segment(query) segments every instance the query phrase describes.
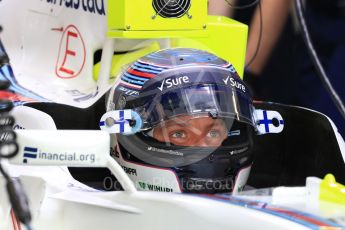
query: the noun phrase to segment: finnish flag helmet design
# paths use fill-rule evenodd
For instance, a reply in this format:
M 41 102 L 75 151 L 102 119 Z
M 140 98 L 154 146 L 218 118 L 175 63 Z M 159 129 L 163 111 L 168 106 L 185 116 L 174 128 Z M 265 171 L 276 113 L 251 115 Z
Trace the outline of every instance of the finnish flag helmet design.
M 131 126 L 136 128 L 136 132 L 131 134 L 116 134 L 116 141 L 114 158 L 120 163 L 139 189 L 145 190 L 210 193 L 237 192 L 245 185 L 252 162 L 253 135 L 255 131 L 255 125 L 253 114 L 252 97 L 246 86 L 230 63 L 208 52 L 194 49 L 176 48 L 158 51 L 143 57 L 131 64 L 120 76 L 119 83 L 110 92 L 107 104 L 107 111 L 131 111 L 141 119 L 134 119 Z

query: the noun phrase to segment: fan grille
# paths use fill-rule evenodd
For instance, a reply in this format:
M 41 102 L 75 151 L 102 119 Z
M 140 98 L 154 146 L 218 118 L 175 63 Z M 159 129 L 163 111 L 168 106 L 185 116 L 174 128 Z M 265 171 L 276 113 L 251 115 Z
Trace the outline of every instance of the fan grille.
M 188 14 L 188 11 L 191 5 L 191 0 L 153 0 L 152 4 L 154 9 L 155 9 L 156 13 L 162 17 L 167 18 L 177 18 L 181 17 L 186 14 Z

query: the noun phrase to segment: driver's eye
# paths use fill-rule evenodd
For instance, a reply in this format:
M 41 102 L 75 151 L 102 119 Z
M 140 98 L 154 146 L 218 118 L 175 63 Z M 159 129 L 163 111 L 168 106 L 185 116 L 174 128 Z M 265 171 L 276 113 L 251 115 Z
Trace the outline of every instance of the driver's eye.
M 176 131 L 172 133 L 171 136 L 171 137 L 176 138 L 185 138 L 186 137 L 186 133 L 183 131 Z
M 221 135 L 219 131 L 217 130 L 210 130 L 207 135 L 208 137 L 215 138 L 219 138 Z

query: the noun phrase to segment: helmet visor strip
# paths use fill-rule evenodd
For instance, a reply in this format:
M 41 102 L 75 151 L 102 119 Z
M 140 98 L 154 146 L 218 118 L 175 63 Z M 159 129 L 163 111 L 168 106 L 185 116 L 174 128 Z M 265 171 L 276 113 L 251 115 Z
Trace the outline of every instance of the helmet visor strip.
M 199 116 L 217 118 L 234 118 L 242 122 L 246 122 L 253 125 L 253 109 L 251 96 L 247 88 L 241 80 L 227 69 L 209 66 L 203 67 L 189 67 L 179 68 L 179 72 L 177 75 L 176 70 L 165 71 L 161 73 L 155 78 L 147 81 L 141 90 L 138 97 L 126 102 L 125 108 L 133 110 L 139 114 L 143 121 L 143 130 L 150 129 L 162 122 L 181 115 Z

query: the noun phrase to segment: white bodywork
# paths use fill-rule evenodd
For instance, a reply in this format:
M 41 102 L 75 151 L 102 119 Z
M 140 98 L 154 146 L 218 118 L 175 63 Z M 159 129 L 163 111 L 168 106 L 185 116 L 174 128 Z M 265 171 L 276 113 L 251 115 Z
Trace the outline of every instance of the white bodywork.
M 99 161 L 114 173 L 122 183 L 126 191 L 109 192 L 97 191 L 86 186 L 73 179 L 65 166 L 59 166 L 55 163 L 39 162 L 51 166 L 10 165 L 7 161 L 2 161 L 11 176 L 20 177 L 28 197 L 33 218 L 32 229 L 85 229 L 235 229 L 315 229 L 317 225 L 309 224 L 288 215 L 278 214 L 265 208 L 270 204 L 255 202 L 242 202 L 230 197 L 212 197 L 172 193 L 140 192 L 136 190 L 128 176 L 116 162 L 109 157 L 109 152 L 103 150 L 111 148 L 103 143 L 97 153 L 105 161 Z M 106 41 L 106 0 L 1 0 L 0 5 L 0 23 L 4 28 L 1 38 L 9 55 L 17 82 L 18 92 L 34 91 L 36 101 L 52 101 L 83 108 L 90 106 L 108 90 L 112 83 L 104 80 L 108 76 L 101 78 L 102 82 L 98 82 L 93 79 L 94 52 L 103 48 Z M 43 129 L 56 130 L 53 119 L 42 112 L 26 107 L 17 107 L 11 112 L 17 118 L 16 129 Z M 4 178 L 0 176 L 0 229 L 19 229 L 15 219 L 11 214 L 11 208 L 7 198 Z M 116 51 L 124 51 L 139 48 L 142 41 L 126 41 L 116 40 Z M 340 224 L 318 217 L 319 222 L 329 226 L 342 228 Z M 75 148 L 85 146 L 86 138 L 73 138 Z M 21 163 L 24 157 L 20 155 L 17 164 Z M 288 205 L 294 207 L 294 197 Z M 101 141 L 93 145 L 101 145 Z M 72 161 L 70 166 L 75 166 Z M 339 218 L 344 218 L 344 213 Z
M 93 229 L 97 228 L 106 229 L 191 229 L 314 229 L 319 225 L 307 224 L 296 217 L 283 215 L 273 212 L 269 204 L 256 201 L 249 203 L 233 202 L 237 198 L 225 197 L 214 197 L 190 195 L 185 195 L 174 193 L 141 192 L 130 189 L 125 191 L 111 192 L 97 191 L 75 181 L 64 167 L 50 166 L 19 166 L 7 165 L 7 169 L 12 176 L 19 176 L 23 183 L 28 196 L 33 217 L 32 229 Z M 0 177 L 0 217 L 0 229 L 13 229 L 13 219 L 10 214 L 10 206 L 6 198 L 4 180 Z M 319 217 L 310 217 L 308 213 L 306 216 L 327 226 L 339 227 L 341 225 Z M 300 200 L 289 199 L 290 205 L 300 204 Z M 339 218 L 339 210 L 336 217 L 339 219 L 345 215 L 343 211 Z M 111 164 L 118 164 L 113 160 Z
M 74 181 L 64 170 L 52 167 L 37 169 L 31 169 L 33 175 L 43 173 L 50 175 L 44 178 L 40 177 L 21 177 L 30 198 L 30 202 L 34 219 L 33 224 L 33 229 L 105 229 L 179 229 L 260 229 L 308 229 L 293 222 L 250 209 L 199 197 L 166 193 L 140 192 L 131 193 L 125 192 L 101 192 L 88 189 Z M 2 199 L 1 206 L 1 229 L 13 229 L 10 213 L 10 207 L 6 201 L 5 196 L 1 195 Z M 3 180 L 1 180 L 1 194 L 5 194 Z
M 106 229 L 214 229 L 317 229 L 321 227 L 336 227 L 341 230 L 345 225 L 345 213 L 344 206 L 319 202 L 317 197 L 312 197 L 306 192 L 309 188 L 278 188 L 274 190 L 276 195 L 266 194 L 258 196 L 260 192 L 244 193 L 236 197 L 229 196 L 187 195 L 186 194 L 137 191 L 132 181 L 116 161 L 111 158 L 109 152 L 110 146 L 109 135 L 105 135 L 104 131 L 84 131 L 82 139 L 80 131 L 55 131 L 48 114 L 44 120 L 32 119 L 30 126 L 37 126 L 42 122 L 50 125 L 50 130 L 21 130 L 17 132 L 19 142 L 24 138 L 31 139 L 26 143 L 18 143 L 25 146 L 29 145 L 37 147 L 40 152 L 49 152 L 68 154 L 66 150 L 74 152 L 78 156 L 83 155 L 93 148 L 96 161 L 89 162 L 85 161 L 83 165 L 89 167 L 101 166 L 108 167 L 120 182 L 125 191 L 108 192 L 96 190 L 88 187 L 73 179 L 66 167 L 53 165 L 80 166 L 80 161 L 76 160 L 56 159 L 33 159 L 23 163 L 25 156 L 25 151 L 21 151 L 11 162 L 20 165 L 13 165 L 3 160 L 3 164 L 10 175 L 21 179 L 28 197 L 33 218 L 32 225 L 33 229 L 93 229 L 97 228 Z M 0 229 L 18 229 L 16 221 L 11 214 L 11 208 L 7 198 L 4 179 L 0 176 Z M 32 118 L 37 115 L 34 109 L 28 108 L 27 115 Z M 25 128 L 25 122 L 17 121 L 18 126 Z M 17 114 L 24 108 L 18 107 L 12 114 Z M 88 143 L 87 149 L 84 143 Z
M 0 4 L 0 24 L 4 29 L 0 35 L 10 59 L 17 82 L 16 84 L 18 91 L 38 101 L 51 101 L 83 108 L 89 107 L 102 96 L 114 82 L 110 80 L 109 73 L 102 77 L 102 82 L 95 81 L 93 76 L 94 58 L 95 51 L 100 50 L 105 46 L 107 26 L 106 12 L 107 0 L 77 0 L 73 1 L 47 0 L 2 0 Z M 117 39 L 115 50 L 120 52 L 137 49 L 145 45 L 145 41 L 139 40 L 125 40 Z M 25 91 L 34 91 L 34 95 Z

